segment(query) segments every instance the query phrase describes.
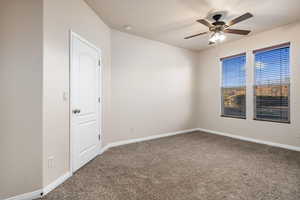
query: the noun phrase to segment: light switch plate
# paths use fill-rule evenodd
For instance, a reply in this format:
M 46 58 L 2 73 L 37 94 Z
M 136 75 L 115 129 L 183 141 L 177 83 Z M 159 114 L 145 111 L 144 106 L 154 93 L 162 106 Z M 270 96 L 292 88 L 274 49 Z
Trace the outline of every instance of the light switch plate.
M 69 93 L 67 92 L 63 92 L 63 99 L 64 101 L 68 101 L 69 97 Z

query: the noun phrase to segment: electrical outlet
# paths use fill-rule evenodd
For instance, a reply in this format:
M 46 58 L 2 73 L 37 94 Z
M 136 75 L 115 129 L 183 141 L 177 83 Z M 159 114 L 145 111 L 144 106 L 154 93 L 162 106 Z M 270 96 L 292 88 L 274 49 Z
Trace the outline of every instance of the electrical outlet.
M 48 158 L 48 168 L 51 169 L 54 167 L 54 158 L 55 157 L 51 156 L 49 157 Z

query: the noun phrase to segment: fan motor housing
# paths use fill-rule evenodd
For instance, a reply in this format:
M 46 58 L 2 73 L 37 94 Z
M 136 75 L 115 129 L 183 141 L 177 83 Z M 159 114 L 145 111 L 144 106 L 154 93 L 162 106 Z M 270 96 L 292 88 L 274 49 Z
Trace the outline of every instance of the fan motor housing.
M 225 22 L 221 21 L 215 21 L 217 22 L 211 23 L 215 26 L 221 26 L 225 25 Z
M 214 26 L 209 28 L 209 31 L 214 32 L 219 32 L 223 31 L 226 27 L 225 28 L 225 23 L 223 24 L 218 25 L 214 25 Z

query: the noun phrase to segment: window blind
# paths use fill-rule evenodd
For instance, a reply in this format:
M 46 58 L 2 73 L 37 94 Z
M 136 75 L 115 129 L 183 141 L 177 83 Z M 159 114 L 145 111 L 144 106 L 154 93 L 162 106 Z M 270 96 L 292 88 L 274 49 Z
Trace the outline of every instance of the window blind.
M 246 75 L 245 70 L 246 58 L 246 54 L 238 54 L 240 55 L 223 58 L 221 59 L 222 65 L 222 85 L 221 89 L 222 97 L 222 116 L 227 117 L 246 118 Z
M 290 90 L 290 75 L 289 44 L 284 44 L 274 47 L 276 48 L 269 48 L 261 50 L 254 51 L 255 59 L 255 74 L 254 97 L 254 111 L 255 119 L 260 120 L 274 121 L 281 122 L 290 122 L 290 110 L 289 106 Z

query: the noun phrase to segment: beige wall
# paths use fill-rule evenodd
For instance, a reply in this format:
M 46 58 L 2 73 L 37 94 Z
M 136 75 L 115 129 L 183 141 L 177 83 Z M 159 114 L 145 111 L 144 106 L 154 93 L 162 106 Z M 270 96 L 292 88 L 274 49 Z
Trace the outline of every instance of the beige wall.
M 291 145 L 300 146 L 300 85 L 300 61 L 299 57 L 300 53 L 300 23 L 295 23 L 251 36 L 245 38 L 240 40 L 223 44 L 200 52 L 199 55 L 199 63 L 197 75 L 198 79 L 197 83 L 198 93 L 198 127 L 213 130 L 247 137 L 267 141 Z M 253 59 L 252 50 L 253 50 L 291 41 L 291 72 L 292 76 L 291 81 L 291 124 L 284 124 L 259 121 L 253 121 L 253 90 L 252 85 L 253 81 Z M 236 54 L 247 52 L 247 62 L 246 66 L 247 80 L 247 95 L 246 100 L 247 116 L 246 120 L 240 119 L 224 118 L 220 117 L 221 104 L 220 89 L 220 67 L 219 58 Z
M 102 49 L 103 70 L 103 145 L 113 142 L 198 127 L 279 143 L 300 146 L 300 103 L 300 80 L 300 60 L 298 56 L 300 52 L 300 23 L 290 25 L 248 37 L 238 41 L 227 43 L 196 53 L 116 31 L 111 31 L 86 4 L 83 0 L 1 0 L 0 15 L 0 27 L 6 27 L 0 29 L 0 82 L 1 96 L 0 105 L 1 111 L 0 120 L 0 199 L 41 189 L 69 171 L 69 100 L 63 100 L 63 94 L 69 92 L 69 33 L 71 29 Z M 291 63 L 292 67 L 291 94 L 291 124 L 282 124 L 256 121 L 252 121 L 253 111 L 252 89 L 253 63 L 252 50 L 281 43 L 291 41 Z M 219 58 L 247 51 L 247 70 L 247 120 L 220 118 L 220 71 Z M 54 168 L 48 169 L 48 158 L 54 156 Z
M 195 102 L 194 77 L 194 71 L 196 66 L 197 54 L 190 51 L 153 41 L 116 31 L 112 31 L 112 87 L 113 135 L 109 138 L 111 142 L 154 135 L 187 129 L 196 128 L 196 113 L 194 107 Z
M 63 101 L 63 93 L 69 91 L 69 31 L 72 30 L 100 48 L 102 52 L 103 70 L 103 121 L 103 131 L 104 143 L 109 140 L 110 132 L 109 128 L 110 124 L 110 45 L 110 30 L 90 8 L 86 4 L 83 0 L 46 0 L 44 3 L 44 83 L 43 107 L 44 111 L 43 117 L 44 145 L 43 143 L 44 153 L 43 157 L 44 169 L 44 187 L 69 171 L 69 101 Z M 54 156 L 54 167 L 48 170 L 47 161 L 50 156 Z
M 1 93 L 0 104 L 0 108 L 1 112 L 0 117 L 0 199 L 40 189 L 42 185 L 42 1 L 38 0 L 0 0 L 0 89 Z

